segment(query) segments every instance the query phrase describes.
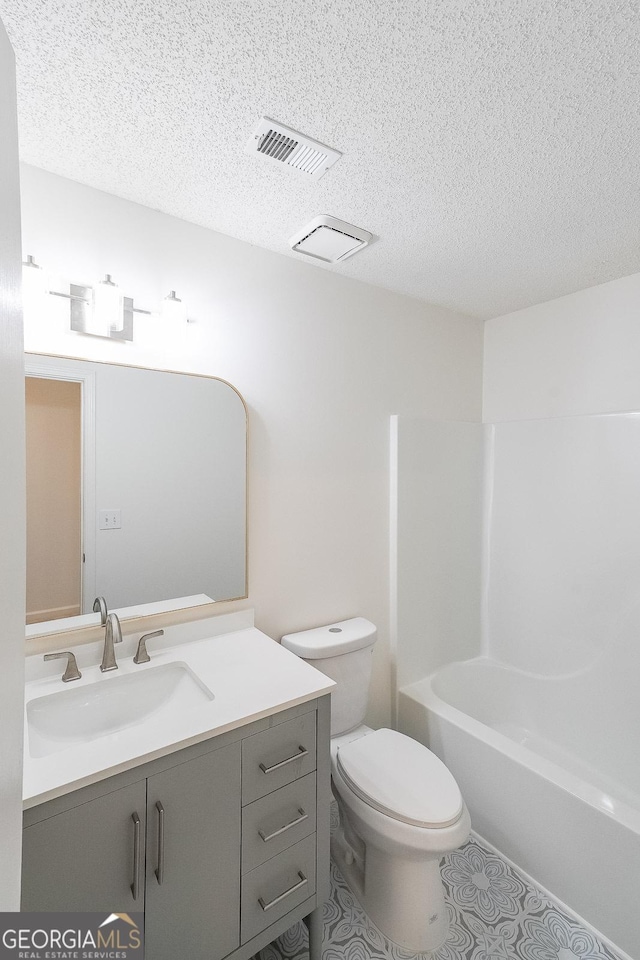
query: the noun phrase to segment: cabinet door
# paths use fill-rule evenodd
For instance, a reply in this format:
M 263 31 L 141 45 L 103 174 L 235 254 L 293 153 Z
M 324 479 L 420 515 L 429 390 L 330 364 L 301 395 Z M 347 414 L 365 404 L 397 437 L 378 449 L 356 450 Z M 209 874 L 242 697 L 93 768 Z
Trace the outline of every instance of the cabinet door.
M 239 945 L 240 874 L 240 745 L 236 743 L 178 766 L 148 779 L 146 913 L 145 932 L 146 954 L 154 960 L 175 960 L 180 957 L 196 960 L 220 960 Z
M 22 911 L 82 911 L 123 913 L 144 910 L 144 853 L 146 786 L 145 781 L 140 781 L 27 827 L 23 833 Z

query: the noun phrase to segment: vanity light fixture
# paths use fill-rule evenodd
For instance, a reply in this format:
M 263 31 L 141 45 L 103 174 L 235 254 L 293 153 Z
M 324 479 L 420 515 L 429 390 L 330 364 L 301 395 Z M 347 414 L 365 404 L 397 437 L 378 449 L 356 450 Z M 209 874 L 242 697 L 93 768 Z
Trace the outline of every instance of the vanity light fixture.
M 95 336 L 125 340 L 133 340 L 133 312 L 149 313 L 133 307 L 133 299 L 123 296 L 121 290 L 112 279 L 110 274 L 106 274 L 105 279 L 93 287 L 69 283 L 69 293 L 55 290 L 48 290 L 49 294 L 70 300 L 70 327 L 72 331 Z
M 34 316 L 42 310 L 45 293 L 70 300 L 70 329 L 75 332 L 125 341 L 133 341 L 133 314 L 137 313 L 152 316 L 152 312 L 134 306 L 132 298 L 124 296 L 121 289 L 108 274 L 93 287 L 69 283 L 69 293 L 48 289 L 45 272 L 36 262 L 32 255 L 27 255 L 23 265 L 23 286 L 25 306 Z M 154 316 L 159 316 L 166 332 L 172 336 L 179 332 L 184 332 L 188 322 L 185 305 L 172 289 L 168 296 L 162 301 L 161 308 Z
M 70 326 L 73 331 L 90 335 L 122 340 L 133 340 L 133 299 L 123 296 L 121 290 L 113 280 L 110 274 L 106 274 L 105 278 L 93 287 L 70 284 Z M 55 291 L 49 291 L 55 295 L 66 296 Z

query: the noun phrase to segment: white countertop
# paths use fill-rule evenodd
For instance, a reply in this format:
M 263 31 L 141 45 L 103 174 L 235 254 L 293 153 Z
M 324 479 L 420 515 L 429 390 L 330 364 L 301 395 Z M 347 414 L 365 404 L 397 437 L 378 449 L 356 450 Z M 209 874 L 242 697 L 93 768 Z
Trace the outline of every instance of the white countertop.
M 137 665 L 132 662 L 138 637 L 129 637 L 115 647 L 119 670 L 104 674 L 100 672 L 97 644 L 74 648 L 82 674 L 82 679 L 62 685 L 61 676 L 65 660 L 47 662 L 45 677 L 41 656 L 27 667 L 25 707 L 24 776 L 23 800 L 25 809 L 254 721 L 329 693 L 335 686 L 334 682 L 254 627 L 246 627 L 203 639 L 180 641 L 175 635 L 149 642 L 150 663 Z M 94 683 L 107 684 L 117 678 L 135 674 L 172 662 L 182 662 L 210 689 L 214 699 L 180 712 L 165 713 L 88 742 L 76 742 L 46 756 L 31 756 L 26 710 L 30 700 L 72 688 L 76 690 Z

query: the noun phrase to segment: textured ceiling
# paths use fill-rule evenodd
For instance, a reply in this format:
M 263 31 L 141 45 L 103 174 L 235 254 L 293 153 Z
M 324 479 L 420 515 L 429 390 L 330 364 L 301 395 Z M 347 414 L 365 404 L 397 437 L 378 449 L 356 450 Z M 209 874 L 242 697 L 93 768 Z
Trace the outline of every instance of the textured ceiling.
M 25 161 L 109 192 L 291 256 L 286 240 L 310 219 L 326 212 L 372 231 L 380 240 L 344 264 L 324 268 L 482 317 L 493 316 L 640 270 L 640 8 L 637 0 L 51 0 L 0 0 L 0 12 L 17 54 L 22 155 Z M 263 113 L 342 151 L 345 156 L 317 183 L 243 151 L 244 144 Z

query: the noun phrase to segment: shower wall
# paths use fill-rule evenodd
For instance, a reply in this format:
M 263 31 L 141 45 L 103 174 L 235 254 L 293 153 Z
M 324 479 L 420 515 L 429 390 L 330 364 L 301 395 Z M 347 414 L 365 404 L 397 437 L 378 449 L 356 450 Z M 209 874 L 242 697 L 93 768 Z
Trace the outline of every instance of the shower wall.
M 640 273 L 485 322 L 484 348 L 484 424 L 398 418 L 392 452 L 391 594 L 397 688 L 413 682 L 449 661 L 487 654 L 519 667 L 552 675 L 588 667 L 604 651 L 624 645 L 630 656 L 632 639 L 640 634 L 640 415 L 640 384 L 637 361 L 640 354 Z
M 560 672 L 584 667 L 619 642 L 627 646 L 618 649 L 622 675 L 631 668 L 630 660 L 640 628 L 640 509 L 639 417 L 600 417 L 640 410 L 640 379 L 638 375 L 640 274 L 635 274 L 491 320 L 485 323 L 484 356 L 484 420 L 495 423 L 495 484 L 491 530 L 491 562 L 489 582 L 488 639 L 493 655 L 528 669 Z
M 521 669 L 550 676 L 574 673 L 599 663 L 605 669 L 604 656 L 640 636 L 640 414 L 574 417 L 497 424 L 493 428 L 493 480 L 488 532 L 489 538 L 487 644 L 489 655 Z
M 392 534 L 391 538 L 392 602 L 392 629 L 395 634 L 395 667 L 398 688 L 429 673 L 449 661 L 477 656 L 480 651 L 483 426 L 477 422 L 439 422 L 401 417 L 392 421 Z
M 489 425 L 398 418 L 391 460 L 396 463 L 392 515 L 392 620 L 394 624 L 396 688 L 401 689 L 450 662 L 485 655 L 528 672 L 553 678 L 595 669 L 608 684 L 621 688 L 640 650 L 635 638 L 640 637 L 640 412 L 541 419 Z

